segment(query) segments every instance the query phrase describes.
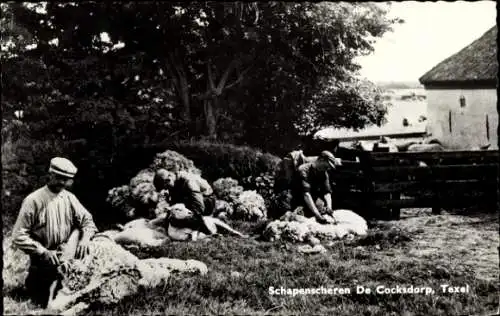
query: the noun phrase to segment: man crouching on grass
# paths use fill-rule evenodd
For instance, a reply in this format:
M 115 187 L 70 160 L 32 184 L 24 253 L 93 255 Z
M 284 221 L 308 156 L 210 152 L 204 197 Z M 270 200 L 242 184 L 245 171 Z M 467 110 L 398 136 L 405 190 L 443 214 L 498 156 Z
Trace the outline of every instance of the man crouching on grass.
M 96 226 L 91 215 L 73 194 L 65 189 L 71 188 L 77 169 L 69 159 L 57 157 L 51 160 L 49 170 L 50 178 L 47 184 L 27 196 L 24 200 L 13 230 L 13 245 L 29 255 L 31 264 L 25 286 L 34 303 L 41 305 L 45 308 L 48 302 L 50 286 L 58 277 L 57 267 L 61 264 L 59 254 L 70 237 L 81 232 L 81 237 L 76 247 L 76 258 L 83 258 L 89 251 L 89 241 L 97 231 Z

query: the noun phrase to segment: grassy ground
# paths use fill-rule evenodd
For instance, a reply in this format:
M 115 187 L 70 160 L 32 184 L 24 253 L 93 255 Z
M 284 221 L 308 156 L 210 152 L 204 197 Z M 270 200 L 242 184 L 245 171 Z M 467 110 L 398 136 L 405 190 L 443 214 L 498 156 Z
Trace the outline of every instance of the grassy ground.
M 205 262 L 209 268 L 209 273 L 205 276 L 187 279 L 173 278 L 161 288 L 143 291 L 115 306 L 95 306 L 87 314 L 198 314 L 299 314 L 366 315 L 481 315 L 492 314 L 498 310 L 499 300 L 498 214 L 478 214 L 466 216 L 453 214 L 433 215 L 426 211 L 413 211 L 403 211 L 401 220 L 388 222 L 374 222 L 368 236 L 348 241 L 337 241 L 325 246 L 329 251 L 324 254 L 305 255 L 298 253 L 296 245 L 280 243 L 258 242 L 254 240 L 240 240 L 229 237 L 218 237 L 211 240 L 191 243 L 172 242 L 169 247 L 154 253 L 137 253 L 139 257 L 162 256 L 184 259 L 196 259 Z M 335 287 L 351 289 L 351 294 L 279 296 L 269 294 L 269 287 L 282 287 L 289 288 Z M 435 294 L 356 294 L 355 290 L 358 285 L 375 289 L 379 284 L 389 288 L 399 286 L 422 286 L 434 288 Z M 5 293 L 4 303 L 5 313 L 14 314 L 36 313 L 29 301 L 11 293 Z M 445 284 L 456 286 L 469 286 L 469 293 L 441 293 L 440 285 Z M 252 230 L 250 224 L 236 226 L 245 231 Z

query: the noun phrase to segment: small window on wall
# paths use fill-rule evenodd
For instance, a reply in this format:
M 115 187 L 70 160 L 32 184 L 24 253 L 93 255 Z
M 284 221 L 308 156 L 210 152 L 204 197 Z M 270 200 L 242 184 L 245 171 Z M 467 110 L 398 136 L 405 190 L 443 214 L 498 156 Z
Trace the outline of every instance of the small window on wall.
M 466 100 L 464 96 L 462 96 L 464 95 L 460 96 L 459 100 L 460 104 L 460 108 L 461 106 L 462 108 L 466 106 Z

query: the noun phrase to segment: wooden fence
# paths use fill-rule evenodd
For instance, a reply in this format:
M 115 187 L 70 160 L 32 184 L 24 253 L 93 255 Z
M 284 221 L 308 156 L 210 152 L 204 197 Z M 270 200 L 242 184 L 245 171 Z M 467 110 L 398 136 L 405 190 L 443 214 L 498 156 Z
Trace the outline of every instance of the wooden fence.
M 401 208 L 432 208 L 434 213 L 439 213 L 442 208 L 461 207 L 477 205 L 495 209 L 498 195 L 499 169 L 499 151 L 453 151 L 452 152 L 390 153 L 367 152 L 359 153 L 359 162 L 345 161 L 344 166 L 338 169 L 332 177 L 336 183 L 336 192 L 334 197 L 340 205 L 336 206 L 360 209 L 364 214 L 368 209 L 371 213 L 376 210 L 377 216 L 382 212 L 386 217 L 399 218 Z

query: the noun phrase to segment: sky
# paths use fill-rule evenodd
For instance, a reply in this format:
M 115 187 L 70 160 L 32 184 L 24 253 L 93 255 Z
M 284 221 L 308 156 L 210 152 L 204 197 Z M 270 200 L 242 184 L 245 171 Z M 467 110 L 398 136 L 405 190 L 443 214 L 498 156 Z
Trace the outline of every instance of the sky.
M 474 41 L 496 24 L 496 1 L 480 1 L 468 2 L 464 1 L 448 2 L 441 1 L 431 2 L 404 1 L 392 3 L 389 16 L 395 16 L 404 19 L 406 23 L 394 25 L 392 32 L 387 33 L 373 45 L 375 49 L 374 54 L 364 57 L 360 57 L 357 61 L 363 67 L 360 71 L 361 76 L 375 82 L 384 81 L 416 81 L 425 73 L 443 60 L 457 52 Z

